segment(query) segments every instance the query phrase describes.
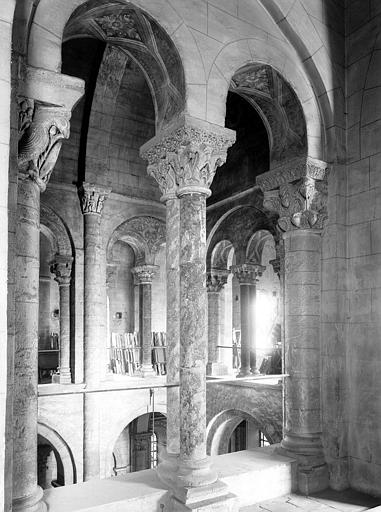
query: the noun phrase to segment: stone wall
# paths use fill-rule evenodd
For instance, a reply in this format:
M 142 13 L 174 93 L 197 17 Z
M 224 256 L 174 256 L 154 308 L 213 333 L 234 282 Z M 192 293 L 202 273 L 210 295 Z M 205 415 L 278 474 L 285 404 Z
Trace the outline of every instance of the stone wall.
M 359 1 L 349 1 L 347 11 L 347 90 L 348 132 L 347 199 L 347 266 L 346 292 L 343 296 L 341 311 L 346 326 L 339 326 L 337 337 L 346 351 L 347 363 L 348 448 L 349 464 L 349 481 L 351 486 L 365 492 L 380 494 L 381 458 L 381 406 L 379 390 L 381 385 L 380 365 L 381 361 L 381 210 L 380 206 L 381 168 L 380 136 L 381 118 L 381 80 L 380 73 L 381 57 L 380 6 L 378 1 L 372 1 L 364 5 Z

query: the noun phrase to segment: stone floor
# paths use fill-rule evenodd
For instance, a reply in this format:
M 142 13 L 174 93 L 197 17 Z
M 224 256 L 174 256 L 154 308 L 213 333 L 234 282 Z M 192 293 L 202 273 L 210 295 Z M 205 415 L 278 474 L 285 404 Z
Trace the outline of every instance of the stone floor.
M 352 490 L 341 492 L 337 492 L 330 489 L 319 494 L 307 497 L 295 494 L 292 494 L 275 499 L 262 502 L 258 504 L 241 508 L 239 512 L 296 512 L 299 510 L 305 512 L 359 512 L 372 509 L 375 510 L 381 510 L 381 499 L 365 495 Z

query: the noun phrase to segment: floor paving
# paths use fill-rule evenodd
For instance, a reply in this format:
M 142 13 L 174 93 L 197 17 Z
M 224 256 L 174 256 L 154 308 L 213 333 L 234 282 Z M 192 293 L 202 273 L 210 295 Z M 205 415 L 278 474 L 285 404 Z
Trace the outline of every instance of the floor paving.
M 323 492 L 313 495 L 307 497 L 296 494 L 290 494 L 279 498 L 266 501 L 254 505 L 241 508 L 239 512 L 296 512 L 300 511 L 307 512 L 359 512 L 373 509 L 381 505 L 381 498 L 376 498 L 351 490 L 340 492 L 328 490 Z

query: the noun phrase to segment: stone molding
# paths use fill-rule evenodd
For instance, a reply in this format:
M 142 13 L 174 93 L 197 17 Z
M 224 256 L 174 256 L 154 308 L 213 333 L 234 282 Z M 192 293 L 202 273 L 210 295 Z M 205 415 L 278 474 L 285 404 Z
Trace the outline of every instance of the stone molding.
M 159 267 L 156 265 L 140 265 L 142 266 L 137 266 L 132 268 L 131 271 L 133 274 L 136 280 L 137 284 L 141 285 L 142 284 L 151 284 L 153 279 Z
M 84 215 L 92 214 L 101 215 L 103 209 L 104 203 L 111 190 L 110 188 L 100 187 L 94 184 L 84 182 L 80 189 L 81 199 L 82 211 Z
M 264 192 L 276 189 L 283 185 L 288 184 L 303 178 L 310 178 L 321 181 L 328 177 L 328 167 L 326 163 L 320 160 L 309 157 L 303 157 L 301 158 L 293 159 L 278 168 L 271 170 L 256 177 L 256 183 Z
M 71 112 L 59 107 L 50 107 L 41 105 L 37 105 L 33 114 L 31 111 L 31 101 L 29 101 L 29 108 L 27 105 L 24 112 L 20 111 L 19 119 L 23 124 L 19 128 L 24 129 L 19 143 L 18 158 L 19 171 L 23 179 L 30 178 L 37 184 L 42 192 L 45 190 L 51 174 L 56 163 L 63 139 L 68 139 L 70 132 L 70 122 Z M 20 105 L 22 109 L 28 101 L 26 98 Z
M 55 276 L 55 281 L 61 286 L 70 286 L 73 257 L 70 256 L 56 255 L 54 260 L 50 264 L 50 270 Z
M 206 287 L 208 293 L 219 293 L 227 282 L 228 276 L 230 272 L 228 270 L 212 269 L 207 273 Z
M 231 130 L 197 119 L 187 116 L 181 116 L 173 125 L 160 133 L 141 147 L 140 154 L 148 163 L 147 173 L 155 178 L 163 194 L 162 201 L 172 197 L 192 193 L 200 193 L 209 196 L 210 192 L 209 188 L 218 167 L 225 163 L 228 149 L 235 141 L 235 133 Z
M 263 273 L 266 267 L 259 264 L 253 263 L 242 263 L 244 264 L 234 265 L 230 267 L 231 272 L 236 276 L 240 284 L 246 284 L 253 285 L 257 283 L 258 279 Z

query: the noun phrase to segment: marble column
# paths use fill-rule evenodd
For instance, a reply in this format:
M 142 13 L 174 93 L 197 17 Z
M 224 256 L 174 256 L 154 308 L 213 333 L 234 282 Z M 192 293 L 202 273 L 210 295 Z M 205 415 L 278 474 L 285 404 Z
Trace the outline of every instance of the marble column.
M 275 173 L 260 184 L 264 192 L 264 207 L 277 212 L 279 217 L 277 221 L 279 232 L 283 233 L 284 251 L 284 313 L 285 335 L 285 372 L 290 375 L 285 380 L 285 420 L 284 437 L 281 444 L 284 453 L 297 459 L 297 486 L 300 492 L 307 495 L 322 490 L 328 486 L 328 471 L 324 456 L 321 434 L 321 356 L 320 351 L 321 301 L 321 235 L 327 216 L 327 166 L 322 162 L 308 158 L 304 166 L 296 167 L 286 184 L 284 175 Z
M 133 268 L 132 271 L 139 286 L 139 333 L 141 349 L 141 362 L 140 375 L 143 377 L 157 376 L 152 364 L 152 280 L 158 268 L 156 265 L 142 265 Z
M 57 255 L 51 265 L 51 272 L 55 274 L 55 280 L 58 284 L 59 288 L 60 306 L 60 337 L 59 341 L 60 345 L 59 382 L 61 384 L 71 384 L 70 353 L 70 287 L 72 264 L 73 257 L 69 256 Z
M 13 511 L 22 511 L 35 512 L 45 510 L 45 504 L 41 501 L 42 491 L 37 484 L 37 394 L 38 372 L 39 266 L 40 194 L 45 190 L 56 161 L 63 139 L 69 137 L 69 126 L 70 112 L 56 107 L 41 106 L 35 108 L 20 140 L 18 160 L 19 174 L 18 188 L 16 244 L 17 271 L 15 296 L 16 318 L 14 365 L 14 402 L 13 407 L 14 429 L 13 456 Z
M 221 343 L 221 332 L 220 328 L 221 318 L 221 293 L 225 284 L 227 283 L 228 271 L 212 269 L 208 275 L 206 285 L 207 289 L 208 309 L 208 352 L 207 375 L 214 376 L 222 375 L 227 373 L 227 367 L 225 367 L 219 359 L 219 349 L 218 347 Z
M 240 287 L 240 306 L 241 328 L 241 363 L 240 370 L 237 377 L 247 377 L 258 373 L 256 366 L 256 338 L 255 319 L 256 285 L 258 278 L 262 273 L 264 268 L 260 265 L 251 263 L 243 263 L 245 264 L 235 265 L 230 268 L 239 281 Z
M 150 141 L 142 148 L 158 182 L 162 189 L 168 188 L 167 182 L 171 181 L 179 199 L 180 217 L 180 355 L 179 375 L 180 395 L 180 450 L 177 477 L 173 491 L 173 508 L 178 511 L 199 510 L 215 508 L 228 511 L 237 510 L 237 503 L 233 495 L 228 494 L 226 486 L 219 481 L 206 455 L 206 386 L 207 332 L 205 274 L 206 240 L 206 197 L 211 193 L 209 187 L 217 169 L 226 159 L 227 148 L 233 144 L 235 137 L 232 131 L 183 115 L 167 130 Z
M 82 198 L 82 209 L 84 217 L 84 380 L 87 388 L 96 388 L 103 376 L 102 367 L 105 359 L 102 352 L 106 347 L 106 328 L 107 322 L 106 317 L 107 313 L 106 300 L 106 269 L 105 256 L 102 237 L 100 228 L 101 224 L 101 218 L 104 202 L 111 190 L 88 183 L 83 183 L 80 191 Z M 93 393 L 84 394 L 84 481 L 99 477 L 100 470 L 99 439 L 99 413 L 97 399 L 97 395 Z

